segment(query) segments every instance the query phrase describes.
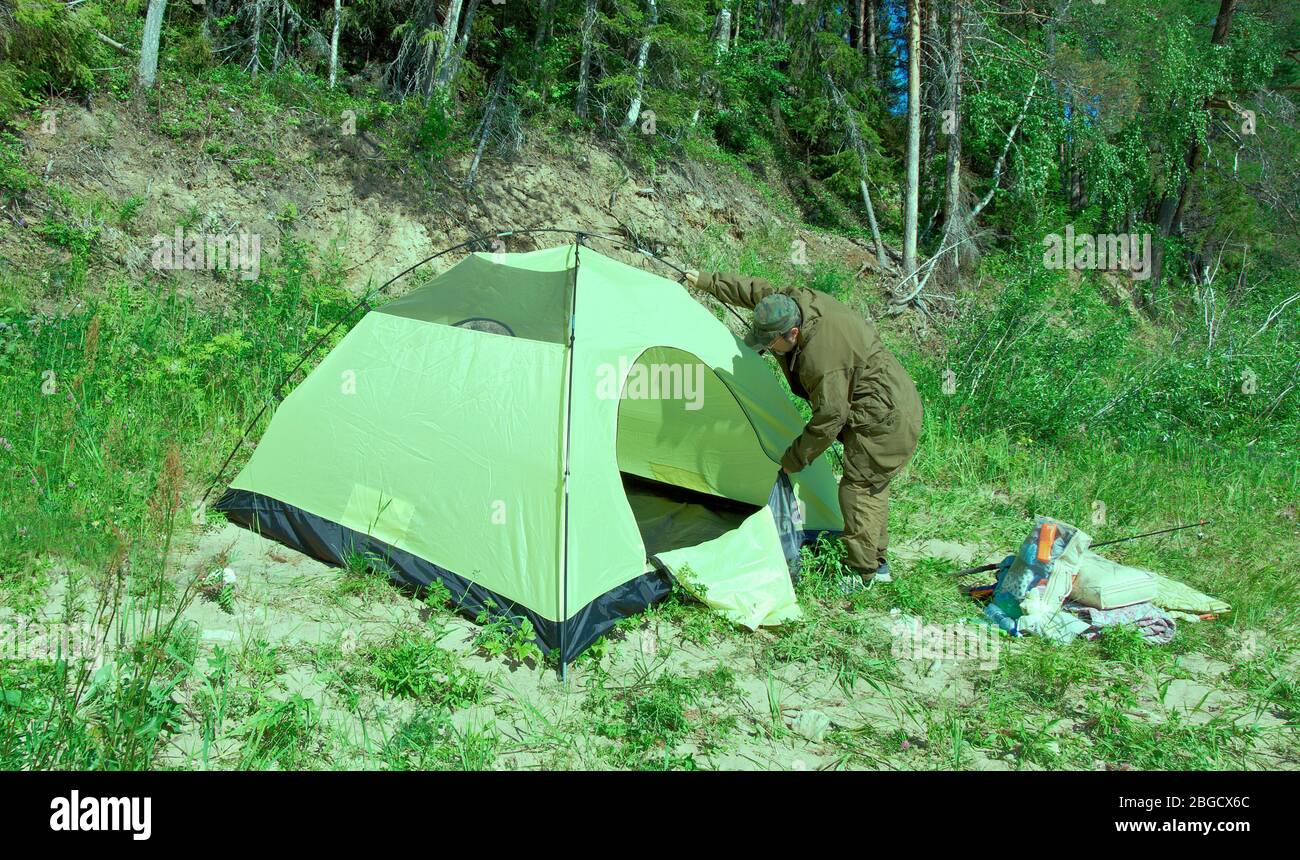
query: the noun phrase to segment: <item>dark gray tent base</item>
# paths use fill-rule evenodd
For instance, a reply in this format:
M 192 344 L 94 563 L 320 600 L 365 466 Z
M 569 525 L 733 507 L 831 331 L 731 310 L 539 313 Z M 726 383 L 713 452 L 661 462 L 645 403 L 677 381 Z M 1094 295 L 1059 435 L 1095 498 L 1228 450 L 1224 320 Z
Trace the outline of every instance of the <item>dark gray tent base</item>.
M 438 581 L 448 588 L 459 609 L 472 618 L 486 609 L 494 616 L 513 619 L 523 617 L 532 622 L 539 647 L 549 655 L 563 649 L 559 656 L 562 663 L 571 662 L 621 619 L 640 612 L 671 594 L 671 578 L 656 564 L 650 571 L 595 598 L 566 622 L 555 622 L 458 574 L 384 542 L 265 495 L 230 488 L 215 506 L 229 521 L 334 567 L 344 567 L 349 556 L 363 555 L 375 567 L 382 567 L 395 583 L 418 591 Z M 624 482 L 649 555 L 710 540 L 735 527 L 758 508 L 624 475 Z M 805 541 L 815 539 L 817 532 L 804 532 Z
M 377 566 L 382 565 L 395 583 L 418 590 L 439 581 L 449 589 L 458 607 L 472 618 L 493 603 L 492 615 L 510 618 L 526 617 L 533 624 L 538 644 L 548 655 L 558 651 L 563 633 L 561 661 L 568 664 L 623 617 L 634 615 L 671 593 L 670 579 L 655 569 L 594 599 L 564 624 L 544 618 L 539 614 L 455 573 L 384 542 L 275 499 L 248 491 L 231 489 L 215 505 L 232 522 L 325 563 L 342 568 L 350 555 L 361 555 Z

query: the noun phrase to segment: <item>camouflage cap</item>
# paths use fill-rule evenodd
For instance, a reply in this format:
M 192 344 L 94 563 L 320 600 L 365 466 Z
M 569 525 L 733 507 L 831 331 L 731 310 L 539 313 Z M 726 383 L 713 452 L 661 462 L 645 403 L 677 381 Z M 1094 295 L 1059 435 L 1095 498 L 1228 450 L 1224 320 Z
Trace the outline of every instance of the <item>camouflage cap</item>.
M 800 324 L 802 319 L 798 306 L 791 297 L 783 293 L 773 293 L 760 300 L 754 309 L 751 331 L 745 336 L 745 341 L 751 348 L 758 350 L 767 348 L 778 335 L 784 334 Z

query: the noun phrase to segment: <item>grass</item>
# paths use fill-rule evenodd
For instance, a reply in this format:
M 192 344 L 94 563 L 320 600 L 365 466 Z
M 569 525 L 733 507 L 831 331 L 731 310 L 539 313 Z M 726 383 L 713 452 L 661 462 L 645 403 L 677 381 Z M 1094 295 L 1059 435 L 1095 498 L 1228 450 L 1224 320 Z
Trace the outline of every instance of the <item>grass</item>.
M 738 695 L 733 672 L 724 666 L 686 676 L 664 671 L 642 670 L 629 684 L 619 685 L 606 673 L 598 669 L 586 695 L 583 707 L 590 715 L 588 723 L 597 736 L 610 742 L 602 747 L 601 756 L 610 766 L 644 769 L 697 769 L 701 764 L 699 758 L 721 750 L 729 736 L 738 726 L 740 720 L 720 707 Z
M 421 713 L 407 722 L 381 747 L 380 754 L 384 767 L 391 770 L 453 770 L 476 771 L 489 769 L 494 763 L 500 743 L 497 733 L 489 727 L 459 729 L 446 718 L 435 718 Z
M 437 646 L 433 641 L 419 634 L 403 632 L 392 639 L 374 646 L 364 655 L 362 665 L 375 689 L 386 695 L 414 699 L 435 707 L 445 707 L 452 710 L 481 702 L 486 690 L 484 680 L 476 673 L 457 664 L 455 657 Z

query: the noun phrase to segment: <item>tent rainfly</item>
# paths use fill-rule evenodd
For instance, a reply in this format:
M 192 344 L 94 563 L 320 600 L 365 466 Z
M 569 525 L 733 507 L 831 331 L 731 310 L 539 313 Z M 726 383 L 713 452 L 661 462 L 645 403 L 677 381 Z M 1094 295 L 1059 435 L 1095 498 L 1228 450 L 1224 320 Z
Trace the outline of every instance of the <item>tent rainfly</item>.
M 532 621 L 539 645 L 568 663 L 615 623 L 669 594 L 668 572 L 688 565 L 694 581 L 723 597 L 719 607 L 744 624 L 774 623 L 798 612 L 778 544 L 774 563 L 770 549 L 777 533 L 766 507 L 784 450 L 804 425 L 769 366 L 677 283 L 602 255 L 577 242 L 527 253 L 474 253 L 426 284 L 366 314 L 280 405 L 250 459 L 217 504 L 229 520 L 329 564 L 343 565 L 356 553 L 372 560 L 398 582 L 417 587 L 439 581 L 471 613 L 486 608 Z M 804 539 L 842 530 L 835 478 L 824 458 L 793 479 Z

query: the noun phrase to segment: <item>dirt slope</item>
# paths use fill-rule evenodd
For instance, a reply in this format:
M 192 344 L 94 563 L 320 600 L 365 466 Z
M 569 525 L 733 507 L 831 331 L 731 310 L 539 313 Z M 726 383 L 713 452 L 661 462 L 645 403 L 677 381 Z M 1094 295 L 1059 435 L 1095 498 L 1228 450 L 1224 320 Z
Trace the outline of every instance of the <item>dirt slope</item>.
M 437 251 L 482 232 L 543 227 L 582 229 L 632 240 L 679 264 L 699 266 L 702 262 L 685 258 L 707 230 L 716 232 L 721 246 L 737 248 L 749 237 L 771 233 L 802 237 L 810 260 L 838 260 L 874 272 L 876 260 L 865 248 L 841 237 L 800 229 L 765 202 L 751 186 L 720 170 L 687 163 L 675 164 L 654 178 L 634 174 L 605 146 L 595 142 L 573 144 L 561 151 L 537 139 L 506 164 L 485 159 L 472 193 L 459 189 L 471 158 L 466 154 L 451 164 L 433 192 L 413 173 L 382 172 L 379 150 L 368 137 L 350 138 L 321 123 L 279 124 L 264 143 L 273 149 L 273 164 L 231 164 L 212 140 L 169 137 L 155 131 L 156 121 L 138 106 L 124 105 L 89 110 L 76 102 L 55 102 L 57 121 L 51 134 L 35 124 L 24 133 L 26 169 L 78 197 L 102 202 L 101 211 L 85 216 L 99 228 L 97 274 L 107 278 L 124 269 L 135 276 L 171 280 L 175 288 L 205 301 L 222 301 L 228 289 L 204 272 L 155 272 L 150 265 L 153 235 L 172 235 L 178 226 L 192 232 L 260 234 L 263 254 L 277 259 L 286 233 L 314 247 L 320 260 L 337 259 L 349 289 L 359 293 Z M 32 233 L 55 204 L 36 188 L 0 227 L 0 257 L 17 271 L 45 271 L 67 256 Z M 511 238 L 506 250 L 525 250 L 564 241 L 562 236 Z M 134 197 L 144 201 L 128 224 L 115 215 L 115 207 Z

